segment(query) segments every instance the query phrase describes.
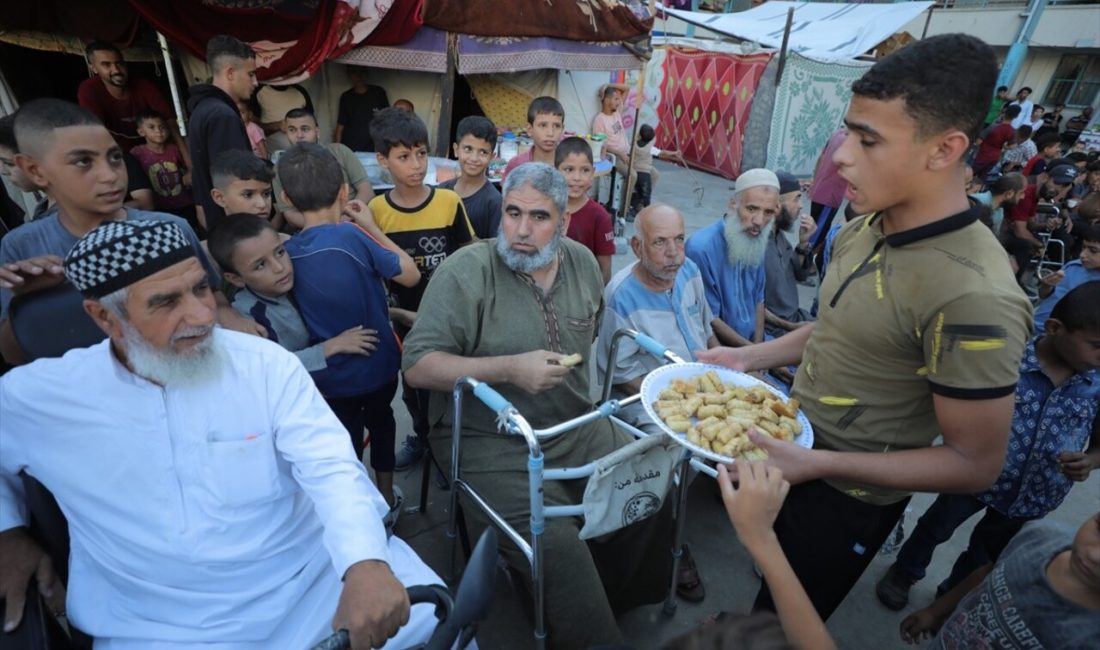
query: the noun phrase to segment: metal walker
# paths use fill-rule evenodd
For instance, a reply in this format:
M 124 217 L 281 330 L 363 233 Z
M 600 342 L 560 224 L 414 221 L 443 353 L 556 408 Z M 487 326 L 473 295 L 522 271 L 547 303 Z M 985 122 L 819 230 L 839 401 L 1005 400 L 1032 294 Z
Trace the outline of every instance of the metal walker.
M 485 513 L 493 524 L 520 549 L 530 563 L 534 606 L 534 636 L 536 647 L 542 650 L 546 643 L 544 585 L 544 564 L 542 538 L 547 517 L 583 517 L 583 505 L 546 506 L 543 497 L 543 482 L 549 480 L 570 480 L 592 476 L 599 458 L 580 467 L 566 468 L 545 468 L 540 441 L 550 439 L 604 417 L 612 418 L 613 423 L 638 438 L 645 437 L 645 433 L 613 416 L 625 406 L 641 400 L 642 396 L 637 394 L 621 400 L 610 400 L 612 372 L 605 377 L 601 401 L 594 410 L 559 424 L 543 429 L 534 429 L 515 407 L 489 385 L 470 377 L 459 377 L 453 390 L 454 412 L 452 431 L 452 455 L 450 519 L 447 535 L 452 539 L 452 558 L 457 537 L 459 494 L 464 494 Z M 522 436 L 527 444 L 528 454 L 530 525 L 531 532 L 529 541 L 507 523 L 478 491 L 460 476 L 461 425 L 464 397 L 467 389 L 497 415 L 503 434 Z M 673 484 L 678 493 L 674 503 L 673 568 L 670 588 L 662 612 L 670 616 L 675 612 L 677 574 L 682 553 L 683 530 L 686 519 L 687 471 L 694 456 L 686 448 L 678 464 L 678 483 Z M 613 368 L 622 337 L 629 335 L 642 350 L 671 363 L 684 363 L 683 359 L 652 338 L 633 330 L 623 329 L 613 334 L 608 369 Z

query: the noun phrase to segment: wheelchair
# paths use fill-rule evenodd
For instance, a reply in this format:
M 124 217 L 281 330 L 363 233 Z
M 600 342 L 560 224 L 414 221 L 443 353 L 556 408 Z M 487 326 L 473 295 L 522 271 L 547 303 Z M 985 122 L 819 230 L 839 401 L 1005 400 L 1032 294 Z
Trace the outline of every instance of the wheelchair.
M 472 553 L 464 574 L 453 596 L 447 588 L 439 585 L 416 585 L 407 588 L 410 604 L 433 603 L 438 624 L 428 641 L 415 650 L 445 650 L 466 648 L 473 639 L 476 631 L 476 622 L 484 619 L 488 612 L 492 600 L 496 568 L 498 539 L 495 530 L 490 528 L 485 530 Z M 347 630 L 340 630 L 313 646 L 310 650 L 344 650 L 350 647 L 350 636 Z
M 546 646 L 544 563 L 542 535 L 548 517 L 584 517 L 584 505 L 545 505 L 543 491 L 544 481 L 581 479 L 591 477 L 601 458 L 579 467 L 545 468 L 541 443 L 603 418 L 610 418 L 615 425 L 633 435 L 636 439 L 645 438 L 647 434 L 615 417 L 621 409 L 642 399 L 638 394 L 619 400 L 610 399 L 612 374 L 608 373 L 604 381 L 602 398 L 594 410 L 546 429 L 534 429 L 517 409 L 489 385 L 470 377 L 460 377 L 453 388 L 454 416 L 452 430 L 452 453 L 450 517 L 447 534 L 452 544 L 452 558 L 459 529 L 465 534 L 464 519 L 460 516 L 459 496 L 464 496 L 485 514 L 495 527 L 521 550 L 531 567 L 534 617 L 534 643 L 540 650 Z M 461 476 L 461 436 L 464 401 L 467 390 L 497 415 L 502 434 L 523 437 L 528 451 L 528 478 L 531 538 L 526 538 L 508 524 L 483 495 Z M 689 466 L 706 467 L 700 462 L 692 463 L 693 455 L 685 448 L 676 462 L 678 479 L 671 484 L 670 491 L 675 490 L 672 550 L 672 578 L 663 607 L 664 614 L 671 617 L 676 609 L 676 578 L 683 551 L 683 533 L 686 520 L 687 477 Z M 629 337 L 644 351 L 669 363 L 684 363 L 683 359 L 652 338 L 633 330 L 621 329 L 614 334 L 611 342 L 608 368 L 613 368 L 622 338 Z M 708 474 L 717 476 L 713 469 Z

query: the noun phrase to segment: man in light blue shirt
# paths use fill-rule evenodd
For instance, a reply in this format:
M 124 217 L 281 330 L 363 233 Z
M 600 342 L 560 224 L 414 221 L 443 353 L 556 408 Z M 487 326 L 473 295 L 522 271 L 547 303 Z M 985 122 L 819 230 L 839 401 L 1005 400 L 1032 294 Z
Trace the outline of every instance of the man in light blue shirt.
M 729 211 L 721 219 L 694 234 L 686 243 L 686 254 L 699 268 L 711 310 L 715 316 L 712 325 L 717 340 L 723 345 L 738 347 L 764 341 L 765 281 L 764 257 L 779 208 L 779 180 L 773 172 L 762 168 L 745 171 L 737 180 Z
M 652 337 L 686 360 L 694 360 L 694 351 L 718 345 L 711 324 L 713 316 L 706 297 L 700 270 L 684 253 L 685 236 L 683 218 L 673 207 L 655 204 L 642 210 L 637 217 L 635 233 L 630 243 L 638 261 L 616 273 L 604 291 L 605 308 L 599 339 L 598 368 L 601 379 L 611 371 L 617 397 L 625 397 L 637 393 L 645 376 L 662 364 L 661 360 L 640 349 L 631 339 L 622 339 L 613 368 L 608 367 L 612 335 L 619 329 L 630 328 Z M 634 403 L 619 414 L 627 422 L 649 433 L 659 433 L 660 429 L 646 416 L 641 403 Z

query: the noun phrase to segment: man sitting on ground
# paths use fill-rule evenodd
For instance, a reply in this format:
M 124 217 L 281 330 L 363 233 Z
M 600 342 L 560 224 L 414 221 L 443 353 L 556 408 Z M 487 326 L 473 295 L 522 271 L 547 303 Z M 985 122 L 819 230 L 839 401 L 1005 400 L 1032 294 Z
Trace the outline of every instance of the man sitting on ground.
M 765 291 L 765 314 L 767 333 L 773 336 L 781 336 L 813 319 L 810 313 L 799 306 L 798 282 L 808 279 L 813 263 L 809 243 L 817 227 L 810 215 L 803 215 L 801 185 L 797 178 L 789 173 L 781 171 L 776 173 L 780 183 L 779 198 L 780 211 L 776 219 L 774 233 L 769 238 L 764 263 L 766 280 Z M 787 235 L 793 231 L 797 232 L 799 245 L 795 247 L 791 245 Z
M 64 261 L 65 275 L 84 295 L 83 309 L 110 338 L 96 345 L 16 369 L 0 380 L 0 554 L 6 567 L 0 587 L 10 606 L 34 573 L 40 580 L 51 571 L 41 549 L 27 536 L 20 473 L 32 474 L 50 490 L 67 516 L 71 538 L 68 613 L 71 622 L 111 648 L 183 648 L 205 643 L 238 649 L 307 648 L 336 629 L 349 629 L 354 648 L 379 647 L 396 634 L 390 647 L 403 648 L 426 640 L 435 625 L 430 606 L 411 612 L 404 585 L 440 582 L 401 539 L 387 537 L 381 519 L 388 507 L 352 453 L 349 438 L 297 358 L 270 341 L 214 327 L 215 303 L 208 277 L 181 225 L 168 221 L 107 221 L 77 242 Z M 22 615 L 10 611 L 5 630 Z
M 592 408 L 587 367 L 572 369 L 558 363 L 571 353 L 589 354 L 602 308 L 603 285 L 595 259 L 585 247 L 564 237 L 567 189 L 564 177 L 547 164 L 529 163 L 517 167 L 504 181 L 501 229 L 497 239 L 477 242 L 450 255 L 435 271 L 423 297 L 416 322 L 405 342 L 403 366 L 408 384 L 430 391 L 430 437 L 441 461 L 449 463 L 452 421 L 451 392 L 458 377 L 471 376 L 492 385 L 535 427 L 546 427 L 579 416 Z M 553 648 L 580 648 L 623 640 L 614 616 L 638 605 L 659 601 L 667 587 L 672 564 L 664 534 L 669 531 L 667 510 L 587 544 L 579 538 L 580 518 L 548 518 L 542 539 L 548 561 L 545 574 L 546 619 Z M 522 536 L 530 533 L 527 451 L 523 438 L 499 434 L 495 413 L 471 398 L 463 409 L 462 472 Z M 587 464 L 631 442 L 631 436 L 602 419 L 542 443 L 546 467 L 574 467 Z M 579 504 L 585 486 L 583 481 L 547 481 L 543 494 L 547 505 Z M 532 585 L 528 561 L 515 545 L 506 542 L 500 549 L 511 567 L 522 575 L 528 588 Z M 478 528 L 490 523 L 480 508 L 465 510 Z
M 711 327 L 712 316 L 706 297 L 699 268 L 684 254 L 685 234 L 683 216 L 674 208 L 660 203 L 642 209 L 637 216 L 635 232 L 629 242 L 638 260 L 616 274 L 605 289 L 606 310 L 601 321 L 597 359 L 598 376 L 602 385 L 608 372 L 612 372 L 614 385 L 612 397 L 619 399 L 638 393 L 645 375 L 663 364 L 661 360 L 638 347 L 630 337 L 621 339 L 614 367 L 608 368 L 612 337 L 616 331 L 625 328 L 634 329 L 660 342 L 685 360 L 694 360 L 694 351 L 719 345 Z M 701 602 L 705 596 L 704 587 L 689 551 L 687 547 L 680 566 L 677 593 L 689 602 Z M 660 427 L 649 418 L 640 402 L 634 402 L 618 413 L 622 420 L 652 435 L 663 435 Z
M 728 346 L 744 346 L 764 340 L 765 282 L 764 257 L 779 209 L 778 198 L 780 185 L 776 175 L 767 169 L 753 169 L 742 173 L 738 178 L 728 207 L 732 210 L 709 226 L 693 234 L 686 244 L 686 253 L 698 266 L 702 274 L 708 302 L 714 317 L 712 325 L 719 342 Z

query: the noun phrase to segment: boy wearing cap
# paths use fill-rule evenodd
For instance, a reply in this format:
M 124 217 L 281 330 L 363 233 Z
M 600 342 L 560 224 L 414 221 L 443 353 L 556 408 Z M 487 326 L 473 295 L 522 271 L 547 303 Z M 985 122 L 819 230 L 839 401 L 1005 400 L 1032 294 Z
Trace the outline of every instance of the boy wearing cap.
M 65 280 L 60 261 L 80 237 L 105 221 L 138 219 L 171 221 L 180 224 L 198 252 L 200 243 L 187 223 L 174 215 L 123 208 L 127 182 L 123 153 L 111 135 L 93 115 L 81 107 L 57 99 L 40 99 L 28 103 L 19 110 L 15 123 L 15 130 L 20 152 L 15 159 L 23 173 L 55 200 L 57 209 L 45 216 L 13 231 L 0 242 L 0 321 L 0 349 L 9 363 L 18 364 L 24 359 L 7 321 L 8 307 L 13 295 L 24 294 L 58 285 Z M 236 313 L 220 292 L 215 291 L 219 323 L 226 327 L 252 333 L 263 333 L 262 327 Z M 207 271 L 212 287 L 218 287 L 218 275 L 204 254 L 196 253 Z
M 774 220 L 779 212 L 779 180 L 773 172 L 765 169 L 754 169 L 743 172 L 736 181 L 734 192 L 729 202 L 729 212 L 709 226 L 693 234 L 686 243 L 685 253 L 701 270 L 707 300 L 714 317 L 712 326 L 720 344 L 731 346 L 744 346 L 763 341 L 765 317 L 765 280 L 764 257 L 774 226 Z
M 969 205 L 965 188 L 965 156 L 980 129 L 997 76 L 996 56 L 988 45 L 969 35 L 949 34 L 927 38 L 882 59 L 853 84 L 853 97 L 845 119 L 848 135 L 833 157 L 848 185 L 846 196 L 858 217 L 846 224 L 835 239 L 832 261 L 822 283 L 819 320 L 778 339 L 746 348 L 701 350 L 696 358 L 745 371 L 799 363 L 792 391 L 815 430 L 813 450 L 750 432 L 750 439 L 770 453 L 768 462 L 779 467 L 793 486 L 775 524 L 776 535 L 818 612 L 826 618 L 838 607 L 895 526 L 913 492 L 974 493 L 991 487 L 1003 466 L 1021 355 L 1030 330 L 1030 304 L 1016 283 L 993 234 L 978 219 L 981 207 Z M 756 608 L 775 608 L 766 586 L 757 597 Z

